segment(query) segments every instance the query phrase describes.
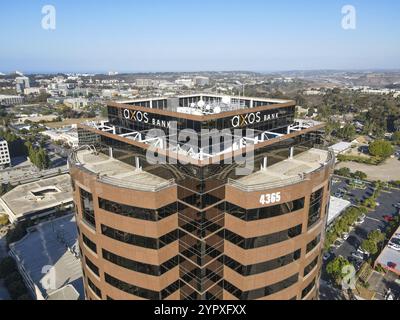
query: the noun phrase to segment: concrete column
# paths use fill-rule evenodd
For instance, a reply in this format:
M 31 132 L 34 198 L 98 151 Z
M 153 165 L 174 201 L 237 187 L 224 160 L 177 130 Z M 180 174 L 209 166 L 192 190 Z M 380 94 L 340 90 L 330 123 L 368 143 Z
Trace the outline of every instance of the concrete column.
M 261 167 L 262 172 L 263 171 L 266 171 L 267 170 L 268 162 L 268 158 L 266 155 L 263 159 L 263 163 Z
M 292 147 L 291 146 L 290 151 L 289 159 L 293 159 L 294 153 L 294 147 Z
M 138 157 L 135 157 L 135 165 L 136 171 L 140 171 L 141 169 L 140 165 L 140 161 Z

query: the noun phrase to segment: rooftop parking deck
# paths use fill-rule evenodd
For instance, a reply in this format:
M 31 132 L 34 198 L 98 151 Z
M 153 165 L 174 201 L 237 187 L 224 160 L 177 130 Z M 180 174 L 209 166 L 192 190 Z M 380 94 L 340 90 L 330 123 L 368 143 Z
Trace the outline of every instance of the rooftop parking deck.
M 236 180 L 230 179 L 228 183 L 243 190 L 255 190 L 283 186 L 303 181 L 307 175 L 324 167 L 331 163 L 333 158 L 332 151 L 317 149 L 314 148 L 299 154 L 293 157 L 277 163 L 271 166 Z
M 100 153 L 94 153 L 92 150 L 76 150 L 74 157 L 75 164 L 80 166 L 92 173 L 97 175 L 99 181 L 123 187 L 146 191 L 156 191 L 174 184 L 173 180 L 167 180 L 147 172 L 118 160 L 115 159 L 107 155 Z

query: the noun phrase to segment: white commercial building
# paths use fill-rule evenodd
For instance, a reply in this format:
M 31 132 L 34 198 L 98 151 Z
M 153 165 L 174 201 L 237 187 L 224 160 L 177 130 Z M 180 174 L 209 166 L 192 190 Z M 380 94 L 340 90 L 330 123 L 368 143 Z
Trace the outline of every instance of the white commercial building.
M 0 95 L 0 105 L 3 105 L 8 106 L 13 105 L 20 104 L 24 102 L 24 98 L 20 96 L 10 95 Z
M 334 152 L 336 156 L 339 154 L 341 154 L 351 149 L 352 143 L 346 142 L 340 142 L 330 147 Z
M 63 103 L 68 107 L 69 107 L 76 110 L 79 109 L 81 109 L 87 107 L 88 103 L 88 100 L 85 98 L 72 98 L 68 99 L 65 99 Z
M 10 165 L 11 161 L 8 145 L 7 141 L 3 140 L 5 139 L 0 139 L 0 168 L 3 168 Z
M 179 85 L 180 86 L 192 87 L 193 85 L 193 80 L 191 79 L 181 78 L 183 79 L 179 79 L 175 80 L 175 84 Z
M 210 78 L 201 76 L 197 76 L 193 78 L 194 85 L 199 86 L 205 86 L 209 84 L 209 79 Z
M 71 147 L 78 147 L 79 142 L 77 130 L 76 126 L 70 126 L 72 127 L 67 127 L 59 129 L 53 129 L 42 132 L 42 134 L 48 136 L 51 140 L 55 142 L 58 141 L 62 141 L 66 143 Z
M 31 220 L 59 213 L 62 208 L 66 210 L 73 207 L 72 188 L 69 174 L 65 174 L 46 179 L 42 179 L 31 183 L 20 185 L 3 195 L 0 199 L 0 204 L 9 218 L 9 221 L 13 223 L 25 220 Z
M 43 93 L 41 92 L 46 92 L 46 89 L 42 88 L 35 87 L 33 88 L 25 88 L 24 91 L 23 91 L 25 95 L 38 94 Z

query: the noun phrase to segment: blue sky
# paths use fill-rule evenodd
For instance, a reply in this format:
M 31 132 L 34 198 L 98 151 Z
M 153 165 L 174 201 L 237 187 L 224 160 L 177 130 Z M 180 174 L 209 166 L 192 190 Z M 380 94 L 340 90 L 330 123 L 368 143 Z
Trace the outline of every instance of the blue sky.
M 117 71 L 122 72 L 232 70 L 270 71 L 285 70 L 334 69 L 400 69 L 400 1 L 394 0 L 301 0 L 245 0 L 213 0 L 186 1 L 176 0 L 130 0 L 80 0 L 2 0 L 0 6 L 0 72 L 19 70 L 25 72 L 94 72 Z M 357 29 L 345 30 L 341 28 L 342 6 L 352 4 L 357 10 Z M 41 29 L 42 7 L 48 3 L 56 7 L 56 30 L 48 31 Z

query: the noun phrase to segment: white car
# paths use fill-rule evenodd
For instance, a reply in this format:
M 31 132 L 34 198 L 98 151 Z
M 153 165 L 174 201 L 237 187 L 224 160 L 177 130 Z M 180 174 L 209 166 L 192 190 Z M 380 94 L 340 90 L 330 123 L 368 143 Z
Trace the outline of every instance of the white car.
M 397 251 L 400 251 L 400 239 L 398 238 L 393 238 L 389 241 L 388 246 L 388 247 Z
M 349 238 L 350 234 L 346 232 L 347 233 L 343 233 L 342 238 L 345 242 L 348 238 Z
M 360 218 L 356 221 L 356 225 L 359 225 L 364 223 L 365 222 L 365 218 Z
M 364 251 L 361 247 L 357 249 L 357 252 L 366 256 L 369 257 L 370 254 L 366 251 Z
M 358 259 L 359 259 L 363 260 L 364 258 L 364 254 L 361 253 L 357 251 L 358 252 L 353 252 L 352 255 L 354 257 Z
M 396 251 L 400 251 L 400 246 L 393 243 L 389 242 L 388 247 Z
M 323 256 L 323 260 L 325 261 L 329 259 L 331 255 L 329 252 L 326 252 Z
M 333 244 L 333 247 L 338 248 L 345 242 L 341 239 L 337 239 Z

